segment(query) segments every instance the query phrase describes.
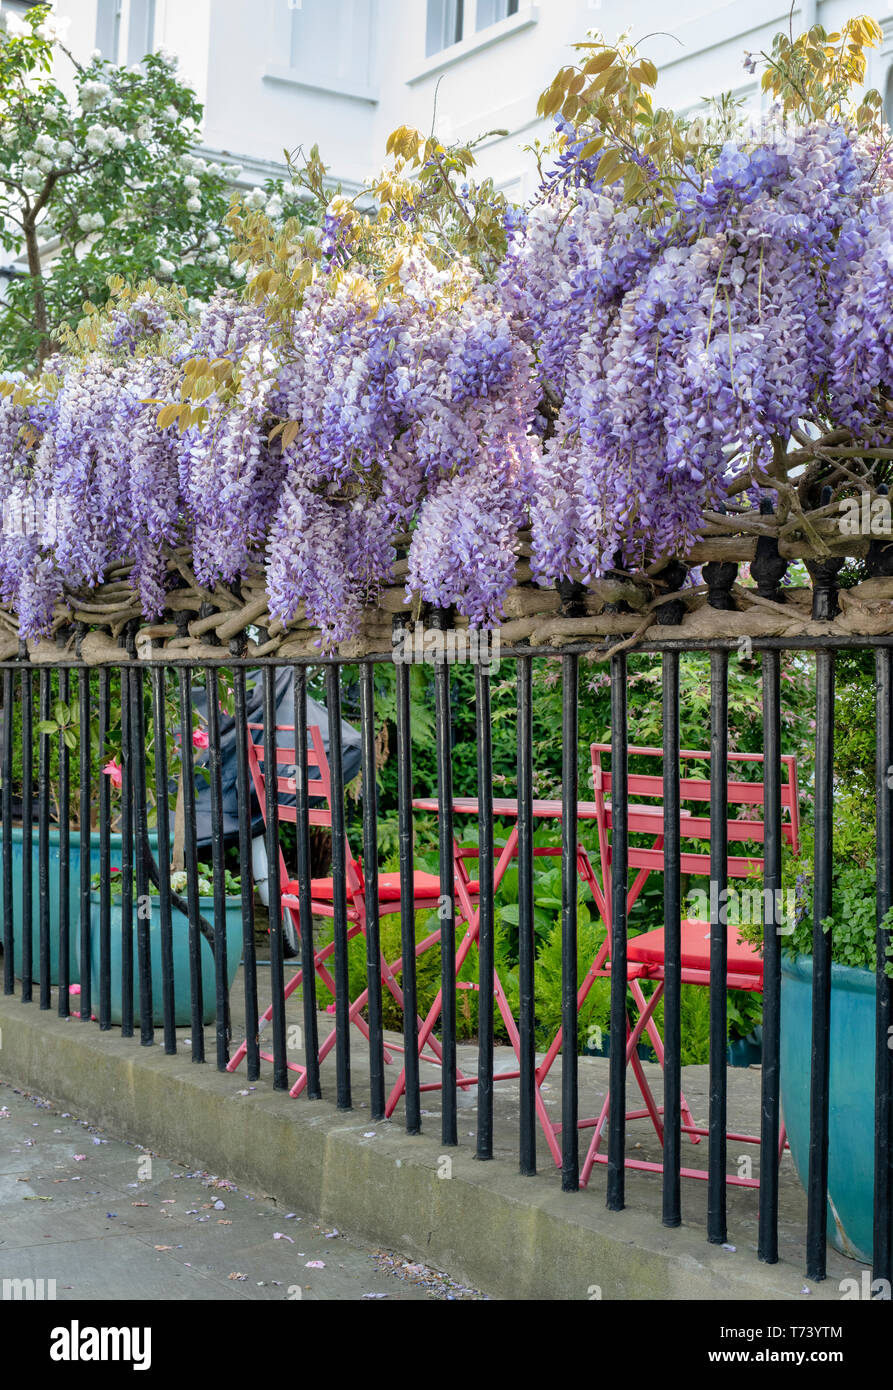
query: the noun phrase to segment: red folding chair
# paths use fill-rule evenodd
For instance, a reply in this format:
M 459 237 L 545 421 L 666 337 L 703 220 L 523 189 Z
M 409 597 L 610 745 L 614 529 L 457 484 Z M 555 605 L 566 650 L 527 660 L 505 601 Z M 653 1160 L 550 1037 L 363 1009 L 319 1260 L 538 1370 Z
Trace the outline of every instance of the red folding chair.
M 663 1139 L 662 1107 L 658 1106 L 638 1058 L 637 1045 L 647 1029 L 659 1063 L 663 1065 L 663 1047 L 652 1018 L 665 987 L 664 932 L 661 928 L 627 939 L 627 975 L 638 1012 L 635 1023 L 627 1020 L 627 1061 L 632 1069 L 646 1108 L 629 1112 L 626 1119 L 650 1118 L 661 1143 Z M 652 871 L 664 869 L 663 774 L 628 774 L 628 795 L 646 799 L 646 804 L 628 803 L 629 834 L 643 833 L 655 836 L 649 848 L 628 844 L 628 865 L 639 870 L 628 893 L 627 912 L 633 907 Z M 610 889 L 612 809 L 609 799 L 613 775 L 602 768 L 601 753 L 610 752 L 610 745 L 594 744 L 591 748 L 594 793 L 608 937 L 584 983 L 583 998 L 597 975 L 610 974 L 609 952 L 611 917 Z M 708 987 L 710 982 L 709 921 L 685 918 L 681 925 L 681 982 Z M 728 924 L 726 988 L 762 993 L 764 964 L 757 948 L 739 941 L 736 925 Z M 788 778 L 781 783 L 782 834 L 796 854 L 799 849 L 799 816 L 796 759 L 788 754 L 781 759 Z M 595 1127 L 581 1174 L 581 1185 L 586 1185 L 594 1163 L 608 1160 L 599 1150 L 610 1104 L 607 1096 L 598 1119 L 582 1122 L 580 1127 Z M 728 781 L 729 806 L 756 807 L 765 804 L 764 782 Z M 764 842 L 764 820 L 745 816 L 728 820 L 727 838 L 730 843 Z M 679 820 L 682 840 L 710 841 L 710 819 L 683 809 Z M 711 802 L 710 780 L 683 777 L 680 781 L 680 802 Z M 763 868 L 763 859 L 748 855 L 728 855 L 728 878 L 746 878 Z M 710 853 L 683 852 L 680 857 L 682 873 L 710 875 Z M 681 1128 L 696 1143 L 709 1131 L 696 1125 L 683 1098 Z M 662 749 L 630 746 L 629 755 L 663 759 Z M 763 763 L 763 754 L 729 753 L 728 761 Z M 626 1166 L 660 1172 L 663 1165 L 629 1158 Z M 682 750 L 681 758 L 710 761 L 709 751 Z M 758 1187 L 758 1179 L 729 1175 L 728 1183 Z M 728 1139 L 759 1144 L 757 1136 L 729 1132 Z M 707 1178 L 707 1170 L 682 1168 L 684 1176 Z M 641 984 L 644 980 L 656 982 L 652 995 L 646 999 Z M 780 1134 L 779 1157 L 784 1145 L 784 1131 Z
M 309 808 L 309 824 L 331 828 L 331 776 L 320 727 L 309 726 L 307 760 L 310 797 L 316 804 Z M 276 734 L 291 734 L 291 745 L 277 743 L 275 751 L 278 812 L 279 821 L 296 823 L 294 726 L 276 725 Z M 366 890 L 361 862 L 355 859 L 345 836 L 346 881 L 348 940 L 366 931 Z M 262 813 L 266 819 L 266 755 L 264 742 L 254 740 L 258 730 L 263 738 L 263 724 L 249 723 L 248 758 L 253 784 Z M 281 848 L 279 854 L 281 909 L 289 915 L 297 937 L 300 941 L 299 882 L 289 874 Z M 416 870 L 413 883 L 413 912 L 431 909 L 437 902 L 440 892 L 439 875 Z M 334 881 L 331 877 L 311 879 L 311 916 L 334 918 Z M 378 878 L 379 916 L 401 911 L 400 873 L 379 873 Z M 316 977 L 335 997 L 335 983 L 327 964 L 336 949 L 332 940 L 313 953 Z M 396 978 L 402 970 L 402 957 L 389 964 L 381 954 L 381 980 L 402 1010 L 404 997 Z M 362 1013 L 368 1001 L 368 988 L 350 1003 L 348 1019 L 367 1040 L 370 1032 Z M 307 1066 L 288 1060 L 287 1067 L 299 1075 L 289 1094 L 293 1096 L 300 1094 L 307 1082 Z M 440 940 L 440 928 L 415 945 L 416 958 Z M 336 1027 L 319 1046 L 319 1058 L 322 1062 L 335 1045 Z M 247 1054 L 247 1039 L 236 1051 L 226 1070 L 234 1071 Z M 426 1060 L 439 1063 L 443 1055 L 435 1037 L 426 1040 L 431 1054 Z M 303 970 L 298 970 L 285 986 L 286 999 L 302 984 Z M 259 1019 L 259 1035 L 269 1024 L 273 1012 L 272 1004 Z M 403 1051 L 399 1045 L 389 1042 L 385 1050 L 385 1063 L 393 1061 L 392 1053 Z M 273 1062 L 272 1053 L 260 1051 L 261 1059 Z

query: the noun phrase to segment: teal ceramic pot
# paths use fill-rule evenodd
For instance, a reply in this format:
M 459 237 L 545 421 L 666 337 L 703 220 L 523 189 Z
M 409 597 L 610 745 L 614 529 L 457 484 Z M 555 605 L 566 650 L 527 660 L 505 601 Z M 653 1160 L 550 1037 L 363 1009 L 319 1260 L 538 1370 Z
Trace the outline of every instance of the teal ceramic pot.
M 188 917 L 174 907 L 172 913 L 175 1025 L 186 1027 L 192 1024 L 188 938 Z M 122 998 L 122 916 L 120 899 L 111 899 L 111 1023 L 120 1026 Z M 151 917 L 149 925 L 153 1015 L 153 1025 L 163 1025 L 162 995 L 160 899 L 154 895 L 151 899 Z M 226 898 L 227 984 L 231 987 L 242 956 L 243 937 L 241 895 Z M 213 1023 L 216 1016 L 216 982 L 214 957 L 209 942 L 202 936 L 200 940 L 203 1007 L 203 1023 Z M 93 893 L 91 900 L 92 920 L 91 943 L 91 984 L 93 1013 L 99 1012 L 99 894 Z M 133 949 L 134 969 L 133 993 L 135 1026 L 140 1024 L 139 989 L 137 958 L 136 922 L 134 917 Z M 213 924 L 213 897 L 203 897 L 199 899 L 201 915 Z
M 79 830 L 71 830 L 69 834 L 69 983 L 80 983 L 80 892 L 81 838 Z M 60 859 L 58 827 L 49 829 L 49 913 L 50 935 L 50 983 L 58 984 L 60 909 L 59 882 Z M 12 829 L 14 966 L 16 977 L 22 977 L 22 894 L 24 853 L 23 828 L 18 826 Z M 32 977 L 35 982 L 40 980 L 38 875 L 39 865 L 38 829 L 36 824 L 32 828 L 31 846 L 32 898 Z M 98 873 L 100 866 L 100 836 L 97 830 L 90 835 L 90 875 Z M 111 834 L 110 839 L 112 865 L 121 865 L 121 835 Z M 0 944 L 3 938 L 3 908 L 0 894 Z M 150 845 L 154 853 L 157 848 L 157 835 L 150 834 Z
M 830 1243 L 844 1255 L 871 1264 L 873 1236 L 875 1033 L 875 972 L 834 964 L 832 970 L 830 1042 L 828 1215 L 827 1232 Z M 813 957 L 783 955 L 781 1003 L 781 1106 L 795 1168 L 805 1189 L 808 1178 L 812 983 Z

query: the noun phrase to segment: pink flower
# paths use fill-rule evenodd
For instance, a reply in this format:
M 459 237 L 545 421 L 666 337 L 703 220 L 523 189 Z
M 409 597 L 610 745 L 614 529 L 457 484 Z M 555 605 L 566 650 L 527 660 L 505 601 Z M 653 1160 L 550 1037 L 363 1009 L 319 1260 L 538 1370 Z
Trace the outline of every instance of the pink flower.
M 109 776 L 114 786 L 120 789 L 122 785 L 122 768 L 113 758 L 102 769 L 103 773 Z
M 209 746 L 209 738 L 207 732 L 201 729 L 196 729 L 193 733 L 193 743 L 195 748 L 200 749 L 207 749 Z

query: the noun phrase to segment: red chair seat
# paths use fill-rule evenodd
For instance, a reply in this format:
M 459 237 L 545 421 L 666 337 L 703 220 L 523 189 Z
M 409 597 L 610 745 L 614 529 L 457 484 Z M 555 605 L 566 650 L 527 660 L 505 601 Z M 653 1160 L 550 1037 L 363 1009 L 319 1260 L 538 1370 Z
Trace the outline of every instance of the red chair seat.
M 415 871 L 413 878 L 413 892 L 416 899 L 438 898 L 440 894 L 440 880 L 438 875 L 422 871 Z M 400 872 L 379 873 L 378 881 L 379 897 L 380 901 L 400 901 Z M 311 898 L 320 901 L 333 901 L 333 879 L 329 878 L 311 879 Z M 299 886 L 297 880 L 287 880 L 282 891 L 298 896 Z M 476 893 L 478 889 L 477 881 L 469 885 L 471 893 Z
M 681 962 L 683 970 L 710 971 L 710 923 L 695 919 L 684 919 L 681 924 Z M 763 973 L 763 959 L 755 946 L 738 941 L 738 927 L 729 923 L 727 930 L 728 972 L 735 975 L 746 974 L 761 982 Z M 663 968 L 665 962 L 664 928 L 629 938 L 627 949 L 628 962 Z

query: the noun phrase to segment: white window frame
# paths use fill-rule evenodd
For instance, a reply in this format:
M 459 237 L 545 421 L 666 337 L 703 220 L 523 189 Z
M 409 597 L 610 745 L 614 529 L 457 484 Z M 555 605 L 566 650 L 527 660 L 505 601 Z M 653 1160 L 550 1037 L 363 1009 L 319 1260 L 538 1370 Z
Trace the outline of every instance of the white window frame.
M 522 7 L 521 0 L 515 0 L 515 10 L 498 19 L 491 21 L 485 26 L 479 28 L 478 21 L 478 7 L 483 0 L 469 0 L 469 5 L 474 9 L 474 31 L 470 29 L 466 22 L 463 26 L 463 37 L 470 37 L 472 33 L 482 33 L 493 25 L 514 17 Z M 507 9 L 512 0 L 506 0 Z
M 377 104 L 379 97 L 378 86 L 373 82 L 360 82 L 318 76 L 312 69 L 293 65 L 289 63 L 268 63 L 264 71 L 264 80 L 290 85 L 303 90 L 324 92 L 371 105 Z M 291 55 L 293 10 L 286 4 L 277 2 L 274 8 L 271 41 L 271 52 Z M 377 41 L 379 25 L 379 0 L 370 0 L 370 38 L 369 73 L 377 72 Z
M 409 86 L 423 80 L 430 75 L 461 61 L 473 54 L 529 28 L 539 22 L 540 0 L 519 0 L 519 8 L 517 12 L 493 23 L 480 30 L 476 29 L 477 13 L 477 0 L 464 0 L 463 27 L 463 36 L 462 40 L 422 60 L 416 70 L 406 80 Z M 425 26 L 421 31 L 424 47 Z
M 140 63 L 146 55 L 155 51 L 155 38 L 157 18 L 156 0 L 129 0 L 127 23 L 127 63 L 131 65 Z M 135 31 L 137 24 L 140 31 L 139 36 Z
M 94 46 L 103 53 L 103 57 L 116 64 L 121 61 L 121 51 L 124 28 L 123 18 L 124 0 L 98 0 L 96 13 Z M 103 51 L 99 42 L 101 24 L 108 24 L 110 19 L 114 30 L 115 40 L 114 52 L 109 53 Z M 104 9 L 107 14 L 100 15 Z

